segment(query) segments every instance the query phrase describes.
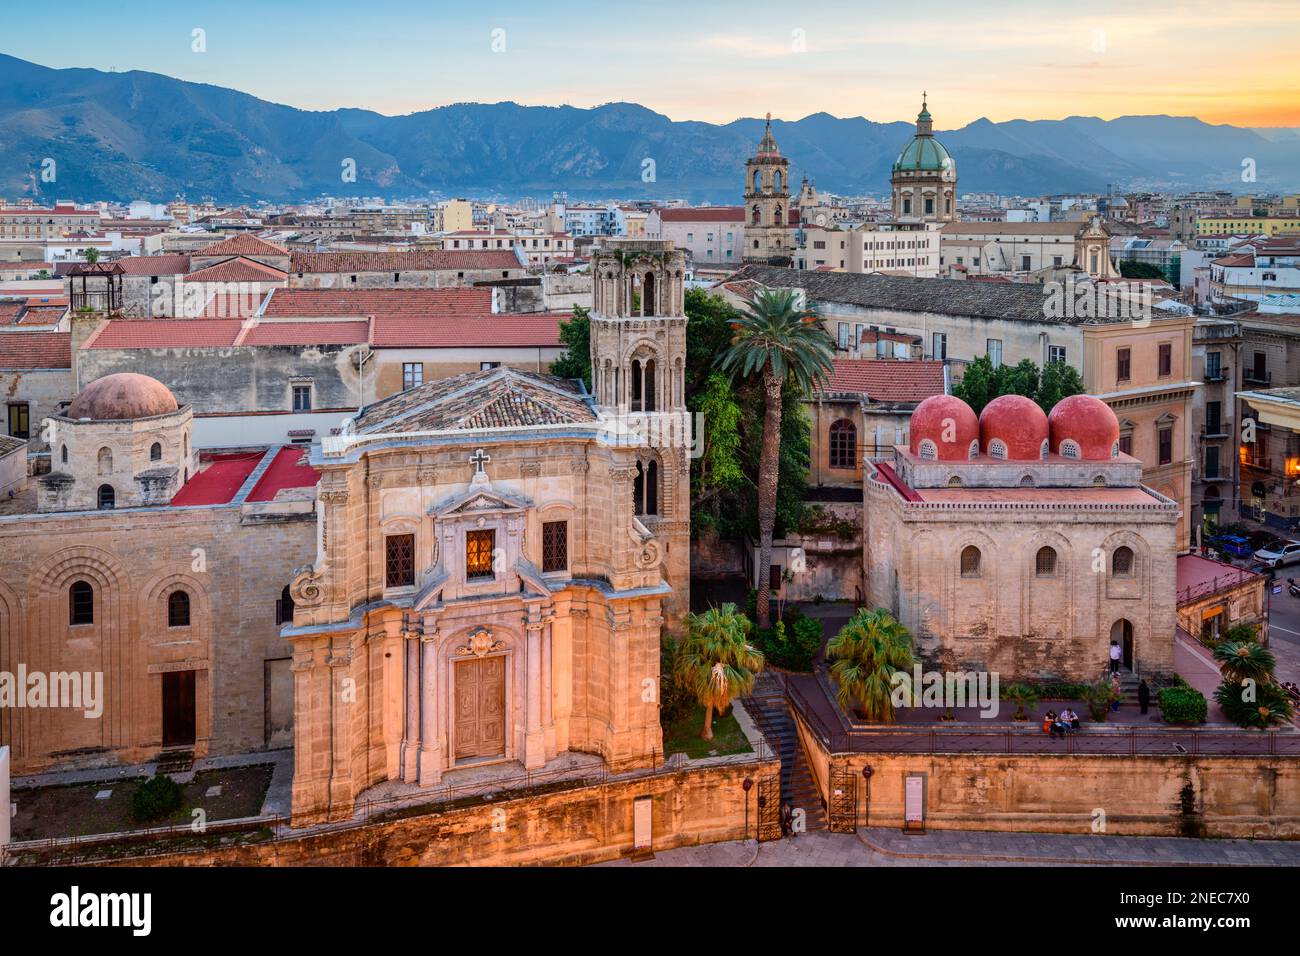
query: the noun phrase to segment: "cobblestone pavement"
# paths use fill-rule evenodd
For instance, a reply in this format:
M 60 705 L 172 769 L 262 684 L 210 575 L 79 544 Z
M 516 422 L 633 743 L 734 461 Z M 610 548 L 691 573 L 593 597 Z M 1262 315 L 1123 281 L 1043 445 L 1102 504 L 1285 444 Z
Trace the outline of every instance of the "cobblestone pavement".
M 600 865 L 675 866 L 996 866 L 1011 865 L 1043 866 L 1069 865 L 1234 866 L 1300 865 L 1300 842 L 989 832 L 945 830 L 912 836 L 891 828 L 862 828 L 857 835 L 820 831 L 763 844 L 741 840 L 658 852 L 652 861 L 618 861 Z

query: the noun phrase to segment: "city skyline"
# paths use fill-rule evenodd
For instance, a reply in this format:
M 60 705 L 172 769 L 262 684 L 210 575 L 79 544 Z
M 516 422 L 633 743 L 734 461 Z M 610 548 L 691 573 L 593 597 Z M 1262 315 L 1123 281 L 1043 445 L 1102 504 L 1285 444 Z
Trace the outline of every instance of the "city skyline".
M 1300 7 L 1272 0 L 1255 0 L 1225 9 L 1208 2 L 1152 4 L 1136 12 L 1117 2 L 1097 3 L 1085 16 L 1063 7 L 1044 27 L 1040 4 L 1013 2 L 991 17 L 945 1 L 929 5 L 924 20 L 913 13 L 830 2 L 811 12 L 761 4 L 722 3 L 690 10 L 689 30 L 662 8 L 619 8 L 616 20 L 592 4 L 576 4 L 540 19 L 515 2 L 486 13 L 452 6 L 393 2 L 361 8 L 334 0 L 319 3 L 315 18 L 278 18 L 274 10 L 236 0 L 213 10 L 187 10 L 152 2 L 106 6 L 73 0 L 53 16 L 21 8 L 7 15 L 11 41 L 0 51 L 49 67 L 151 72 L 232 89 L 307 110 L 358 108 L 395 116 L 465 101 L 589 107 L 619 101 L 638 103 L 673 119 L 724 123 L 765 114 L 792 121 L 818 112 L 888 122 L 914 118 L 923 89 L 929 91 L 937 129 L 957 129 L 977 119 L 1057 119 L 1070 116 L 1178 115 L 1245 127 L 1300 127 L 1300 107 L 1294 97 L 1300 70 L 1285 46 L 1286 29 L 1259 31 L 1261 23 L 1300 25 Z M 1232 66 L 1230 83 L 1212 71 L 1187 72 L 1186 64 L 1210 61 L 1237 36 L 1250 36 L 1252 57 Z M 94 15 L 98 42 L 93 48 L 66 43 L 67 32 Z M 1214 13 L 1216 30 L 1200 30 L 1199 15 Z M 405 25 L 397 40 L 391 36 L 390 19 L 400 17 Z M 555 69 L 570 54 L 576 54 L 571 69 Z

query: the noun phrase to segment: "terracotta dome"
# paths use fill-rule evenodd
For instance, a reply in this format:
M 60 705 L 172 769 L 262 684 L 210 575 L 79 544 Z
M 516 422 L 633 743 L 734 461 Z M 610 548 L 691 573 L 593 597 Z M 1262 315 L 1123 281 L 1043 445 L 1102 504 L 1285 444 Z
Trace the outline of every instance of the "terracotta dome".
M 1063 399 L 1054 406 L 1049 417 L 1051 449 L 1054 454 L 1063 454 L 1061 447 L 1064 442 L 1072 442 L 1074 447 L 1067 447 L 1068 457 L 1076 457 L 1073 453 L 1077 447 L 1077 457 L 1086 460 L 1109 460 L 1118 454 L 1119 423 L 1112 409 L 1100 399 L 1087 395 L 1075 395 Z
M 122 420 L 144 418 L 176 412 L 179 406 L 171 391 L 158 380 L 142 374 L 126 372 L 107 375 L 90 383 L 77 394 L 64 415 L 71 419 Z
M 979 423 L 973 411 L 962 399 L 948 395 L 934 395 L 922 401 L 911 415 L 909 434 L 909 446 L 912 453 L 920 457 L 944 461 L 966 461 L 970 459 L 972 443 L 979 443 Z M 933 444 L 933 455 L 922 454 L 921 443 L 928 442 L 926 452 Z
M 1041 461 L 1049 434 L 1048 417 L 1036 403 L 1025 396 L 1010 394 L 996 397 L 985 407 L 979 418 L 980 442 L 984 454 L 992 457 L 1020 461 Z M 1001 442 L 999 454 L 994 454 L 994 442 Z

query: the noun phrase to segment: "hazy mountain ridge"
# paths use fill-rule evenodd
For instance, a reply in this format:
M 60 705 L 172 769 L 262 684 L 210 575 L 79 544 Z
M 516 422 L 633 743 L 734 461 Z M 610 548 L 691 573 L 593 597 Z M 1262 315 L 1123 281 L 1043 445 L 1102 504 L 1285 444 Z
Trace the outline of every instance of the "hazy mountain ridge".
M 142 72 L 109 73 L 86 69 L 51 69 L 0 54 L 0 197 L 124 199 L 211 195 L 223 200 L 291 200 L 320 195 L 535 194 L 567 189 L 572 197 L 619 195 L 737 203 L 743 184 L 742 165 L 762 134 L 762 120 L 748 118 L 720 125 L 694 121 L 676 122 L 637 104 L 613 103 L 591 109 L 493 104 L 458 104 L 398 117 L 355 108 L 316 112 L 276 104 L 233 90 Z M 1106 121 L 1091 117 L 994 123 L 984 118 L 938 135 L 959 164 L 960 190 L 1030 194 L 1104 189 L 1109 183 L 1140 188 L 1300 188 L 1300 138 L 1291 130 L 1261 132 L 1183 117 L 1129 116 Z M 815 113 L 797 121 L 774 121 L 774 132 L 797 177 L 811 176 L 821 189 L 847 193 L 887 192 L 890 165 L 914 130 L 909 122 L 882 123 Z M 1258 183 L 1241 183 L 1242 160 L 1255 159 Z M 41 163 L 48 157 L 56 161 L 57 181 L 41 182 Z M 355 161 L 356 182 L 343 181 L 344 160 Z M 654 181 L 643 181 L 646 159 L 653 160 Z

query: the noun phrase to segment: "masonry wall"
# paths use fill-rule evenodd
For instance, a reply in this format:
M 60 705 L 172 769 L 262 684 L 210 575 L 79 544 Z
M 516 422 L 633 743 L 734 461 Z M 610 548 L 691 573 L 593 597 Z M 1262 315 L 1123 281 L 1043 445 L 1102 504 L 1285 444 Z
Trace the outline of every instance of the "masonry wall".
M 0 424 L 7 434 L 8 422 L 7 404 L 24 402 L 28 405 L 29 425 L 29 452 L 49 452 L 41 422 L 46 418 L 56 414 L 60 403 L 70 401 L 75 393 L 71 369 L 0 369 L 0 407 L 0 411 L 5 417 Z M 4 350 L 5 340 L 0 334 L 0 351 Z
M 438 288 L 467 287 L 484 281 L 521 278 L 527 276 L 527 270 L 520 266 L 507 269 L 388 271 L 326 273 L 322 272 L 302 273 L 290 272 L 287 285 L 291 288 L 337 288 L 342 289 L 411 288 Z

